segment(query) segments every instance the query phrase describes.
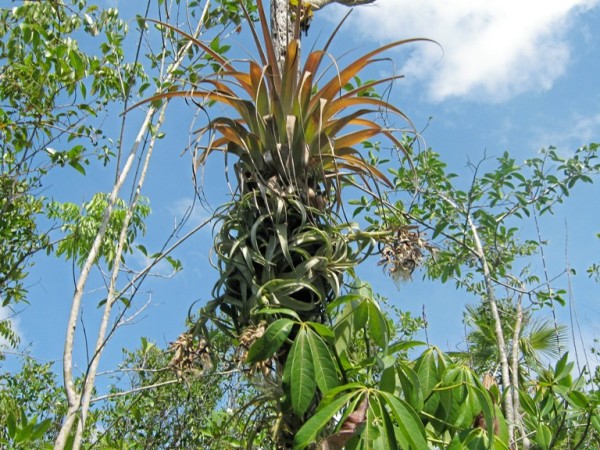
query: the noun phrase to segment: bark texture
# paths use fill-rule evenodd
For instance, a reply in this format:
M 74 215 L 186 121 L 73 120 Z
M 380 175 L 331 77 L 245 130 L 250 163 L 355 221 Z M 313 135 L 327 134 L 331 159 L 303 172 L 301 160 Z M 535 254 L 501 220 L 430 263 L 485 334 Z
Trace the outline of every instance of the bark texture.
M 273 40 L 275 53 L 279 66 L 281 68 L 285 57 L 285 50 L 290 42 L 293 38 L 293 33 L 294 25 L 291 20 L 290 8 L 290 4 L 289 0 L 271 0 L 271 35 Z

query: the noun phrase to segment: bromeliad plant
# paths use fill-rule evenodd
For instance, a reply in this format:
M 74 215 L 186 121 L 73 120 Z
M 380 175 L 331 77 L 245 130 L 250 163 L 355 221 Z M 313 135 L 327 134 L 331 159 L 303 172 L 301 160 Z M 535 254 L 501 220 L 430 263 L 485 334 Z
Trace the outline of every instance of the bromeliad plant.
M 342 205 L 342 192 L 347 185 L 363 184 L 370 193 L 391 187 L 391 183 L 381 171 L 363 157 L 357 145 L 376 136 L 387 138 L 399 153 L 405 153 L 403 145 L 390 130 L 372 120 L 371 116 L 385 111 L 396 115 L 410 123 L 402 111 L 381 99 L 365 95 L 377 85 L 399 77 L 394 76 L 364 84 L 345 92 L 344 87 L 363 69 L 378 60 L 376 56 L 388 49 L 416 41 L 412 39 L 392 43 L 358 58 L 327 81 L 319 73 L 331 41 L 323 49 L 311 52 L 302 67 L 300 61 L 299 31 L 289 44 L 283 66 L 278 66 L 262 5 L 259 0 L 259 14 L 264 43 L 263 47 L 256 30 L 252 28 L 261 62 L 248 61 L 248 71 L 240 69 L 204 44 L 186 35 L 216 60 L 221 69 L 189 89 L 170 92 L 146 99 L 150 101 L 181 96 L 228 106 L 232 115 L 213 118 L 199 133 L 210 137 L 209 145 L 199 148 L 196 163 L 197 171 L 212 153 L 219 151 L 236 158 L 234 168 L 238 186 L 232 203 L 223 207 L 218 215 L 222 225 L 215 244 L 221 276 L 214 292 L 232 330 L 239 334 L 246 327 L 265 320 L 264 313 L 257 313 L 262 307 L 291 309 L 302 318 L 323 321 L 323 307 L 339 293 L 343 274 L 357 264 L 370 246 L 370 237 L 348 224 L 340 224 L 338 213 Z
M 233 157 L 237 185 L 232 201 L 217 211 L 218 227 L 215 238 L 216 266 L 221 276 L 213 289 L 214 298 L 203 310 L 193 332 L 205 339 L 207 319 L 238 341 L 237 362 L 255 377 L 262 393 L 243 410 L 251 410 L 249 426 L 269 428 L 278 448 L 301 448 L 320 440 L 325 448 L 339 448 L 346 444 L 385 448 L 426 448 L 425 427 L 396 382 L 395 358 L 403 346 L 391 346 L 389 324 L 377 301 L 356 282 L 351 289 L 348 282 L 355 279 L 354 268 L 373 251 L 375 242 L 390 240 L 391 231 L 367 232 L 343 220 L 343 190 L 352 185 L 376 196 L 393 185 L 382 172 L 361 154 L 362 143 L 375 137 L 386 139 L 401 156 L 409 157 L 406 150 L 391 130 L 375 122 L 373 116 L 385 111 L 411 124 L 402 111 L 380 98 L 368 95 L 377 85 L 399 78 L 394 76 L 348 88 L 348 84 L 366 67 L 378 61 L 381 52 L 419 39 L 398 41 L 375 50 L 355 60 L 326 79 L 327 71 L 320 73 L 331 39 L 322 50 L 311 51 L 301 65 L 298 18 L 294 38 L 288 45 L 281 68 L 278 64 L 261 0 L 257 1 L 263 44 L 258 31 L 251 27 L 260 60 L 247 62 L 247 70 L 227 60 L 202 43 L 182 33 L 209 54 L 221 68 L 191 88 L 160 94 L 145 101 L 155 101 L 176 97 L 192 98 L 201 102 L 224 105 L 229 115 L 212 118 L 199 134 L 208 140 L 208 145 L 198 147 L 196 170 L 200 170 L 212 153 L 223 152 L 226 161 Z M 381 368 L 389 368 L 386 383 L 381 382 Z M 367 417 L 372 426 L 358 436 Z

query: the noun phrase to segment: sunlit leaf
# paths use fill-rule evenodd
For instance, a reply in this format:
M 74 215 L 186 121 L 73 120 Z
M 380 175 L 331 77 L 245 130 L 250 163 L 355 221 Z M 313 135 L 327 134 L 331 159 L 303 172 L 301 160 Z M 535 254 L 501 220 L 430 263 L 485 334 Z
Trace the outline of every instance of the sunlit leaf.
M 337 372 L 335 359 L 329 348 L 319 335 L 307 328 L 306 335 L 310 350 L 312 354 L 314 370 L 317 385 L 321 392 L 325 393 L 339 384 L 339 378 Z
M 361 393 L 360 391 L 350 391 L 332 400 L 319 408 L 315 414 L 303 425 L 294 438 L 293 450 L 301 450 L 311 444 L 315 443 L 320 432 L 329 422 L 333 417 L 337 413 L 355 397 Z
M 316 383 L 314 366 L 309 341 L 307 334 L 306 328 L 301 327 L 291 347 L 284 370 L 284 381 L 290 393 L 292 407 L 295 413 L 299 416 L 304 414 L 312 402 L 316 389 Z
M 407 402 L 416 410 L 419 411 L 423 408 L 424 402 L 423 392 L 421 388 L 420 380 L 418 375 L 407 363 L 400 363 L 397 368 L 397 373 L 402 389 L 402 393 Z
M 273 356 L 276 351 L 281 347 L 286 340 L 293 327 L 294 323 L 292 320 L 283 318 L 271 323 L 263 335 L 253 343 L 248 351 L 246 362 L 250 364 L 265 360 Z
M 388 323 L 386 318 L 378 306 L 374 301 L 368 301 L 369 317 L 369 321 L 368 325 L 369 333 L 374 342 L 382 348 L 386 348 L 388 344 Z
M 550 444 L 552 441 L 552 433 L 548 426 L 544 423 L 540 423 L 536 431 L 535 437 L 535 441 L 540 447 L 540 448 L 544 450 L 549 448 Z
M 398 398 L 391 394 L 383 391 L 378 391 L 378 395 L 389 407 L 392 414 L 396 421 L 396 426 L 399 431 L 398 435 L 400 439 L 400 443 L 404 448 L 419 449 L 423 449 L 428 448 L 424 427 L 415 410 L 403 400 Z

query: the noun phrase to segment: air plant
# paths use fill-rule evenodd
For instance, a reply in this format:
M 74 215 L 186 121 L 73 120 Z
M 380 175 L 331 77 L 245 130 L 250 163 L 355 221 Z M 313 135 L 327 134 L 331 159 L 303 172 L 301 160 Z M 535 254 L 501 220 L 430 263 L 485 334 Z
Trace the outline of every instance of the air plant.
M 377 137 L 386 139 L 402 157 L 409 154 L 393 131 L 373 119 L 382 112 L 397 116 L 414 129 L 402 111 L 381 98 L 367 95 L 377 86 L 401 77 L 396 75 L 347 88 L 349 84 L 366 67 L 378 61 L 384 51 L 423 39 L 410 39 L 394 42 L 367 53 L 337 70 L 327 79 L 328 70 L 321 71 L 337 28 L 322 49 L 309 52 L 301 63 L 299 18 L 293 38 L 287 47 L 282 66 L 278 65 L 262 2 L 257 0 L 260 31 L 248 20 L 257 49 L 258 60 L 234 63 L 214 51 L 206 44 L 167 24 L 159 24 L 181 34 L 211 56 L 220 68 L 190 88 L 170 91 L 148 98 L 146 102 L 178 97 L 192 99 L 200 104 L 223 104 L 229 114 L 212 118 L 199 132 L 198 142 L 208 140 L 208 144 L 196 148 L 195 169 L 199 172 L 213 152 L 222 152 L 228 161 L 233 159 L 237 186 L 232 200 L 217 211 L 218 224 L 215 239 L 216 266 L 221 275 L 213 291 L 214 298 L 204 309 L 196 331 L 201 330 L 208 319 L 238 341 L 258 327 L 266 331 L 257 340 L 269 350 L 249 362 L 269 361 L 270 369 L 259 372 L 281 386 L 287 397 L 279 405 L 280 414 L 274 434 L 288 440 L 305 420 L 292 419 L 307 415 L 318 399 L 316 388 L 323 394 L 338 382 L 317 382 L 307 398 L 294 397 L 288 356 L 297 350 L 296 336 L 319 342 L 317 357 L 327 359 L 332 376 L 341 376 L 343 369 L 339 367 L 328 344 L 313 336 L 305 324 L 325 324 L 329 321 L 327 305 L 340 295 L 346 275 L 373 249 L 376 236 L 342 220 L 343 192 L 347 186 L 360 186 L 376 195 L 393 186 L 383 172 L 362 155 L 362 143 Z

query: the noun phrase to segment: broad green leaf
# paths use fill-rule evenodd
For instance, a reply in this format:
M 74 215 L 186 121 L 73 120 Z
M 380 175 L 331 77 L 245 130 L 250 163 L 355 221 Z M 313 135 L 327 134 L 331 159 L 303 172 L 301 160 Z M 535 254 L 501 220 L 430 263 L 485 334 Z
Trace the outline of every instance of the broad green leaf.
M 555 400 L 553 396 L 549 391 L 547 391 L 541 403 L 541 411 L 540 413 L 541 417 L 545 417 L 552 411 L 555 406 Z
M 535 437 L 536 442 L 542 450 L 548 449 L 552 440 L 552 435 L 551 431 L 546 424 L 540 423 L 538 426 Z
M 568 393 L 567 398 L 574 406 L 578 408 L 585 409 L 589 408 L 589 401 L 586 395 L 579 391 L 572 391 Z
M 428 344 L 426 342 L 418 341 L 414 341 L 410 340 L 412 341 L 404 341 L 395 343 L 390 345 L 389 348 L 389 353 L 396 353 L 400 351 L 408 350 L 414 347 L 419 346 L 424 346 Z
M 466 395 L 462 391 L 463 387 L 459 385 L 444 391 L 444 394 L 450 394 L 450 401 L 447 403 L 442 403 L 445 412 L 447 412 L 443 419 L 454 427 L 459 428 L 465 428 L 470 426 L 474 418 L 481 410 L 475 397 L 466 391 Z
M 600 434 L 600 417 L 596 414 L 594 414 L 591 418 L 591 424 L 595 431 Z
M 348 294 L 346 295 L 341 295 L 338 297 L 333 301 L 327 305 L 327 311 L 331 312 L 341 305 L 345 303 L 353 302 L 354 301 L 360 300 L 363 298 L 359 295 L 355 294 Z
M 369 318 L 369 306 L 367 301 L 362 301 L 356 305 L 352 308 L 351 313 L 353 317 L 353 324 L 355 329 L 358 330 L 365 326 Z
M 460 435 L 462 439 L 463 444 L 470 450 L 481 450 L 493 446 L 493 440 L 488 439 L 487 436 L 482 429 L 478 428 L 467 430 L 463 431 Z
M 398 377 L 400 381 L 404 398 L 415 410 L 419 411 L 423 409 L 424 404 L 424 400 L 419 377 L 415 371 L 405 363 L 401 363 L 397 369 Z
M 486 423 L 488 436 L 494 436 L 494 430 L 495 410 L 490 398 L 485 392 L 477 387 L 469 385 L 468 387 L 470 396 L 476 396 L 478 400 L 478 404 L 482 410 Z M 494 444 L 494 440 L 490 439 L 489 446 L 488 448 L 492 448 Z
M 26 418 L 22 422 L 22 428 L 18 430 L 14 438 L 14 443 L 17 444 L 22 442 L 33 441 L 33 431 L 38 417 L 34 417 L 29 423 Z
M 75 169 L 80 173 L 83 175 L 86 175 L 86 172 L 84 167 L 77 160 L 73 160 L 69 162 L 69 165 Z
M 430 348 L 425 351 L 417 360 L 414 367 L 418 375 L 423 395 L 425 399 L 429 396 L 439 381 L 433 350 Z
M 297 415 L 301 416 L 305 413 L 313 399 L 316 389 L 316 384 L 314 366 L 306 328 L 301 327 L 292 345 L 284 370 L 284 381 L 290 393 L 292 408 Z
M 323 339 L 332 341 L 335 339 L 335 335 L 332 329 L 329 327 L 320 323 L 316 322 L 307 322 L 313 330 L 319 334 Z
M 378 404 L 378 412 L 380 415 L 374 420 L 378 420 L 378 422 L 383 424 L 382 430 L 383 432 L 382 440 L 386 449 L 393 450 L 398 450 L 398 440 L 396 437 L 396 430 L 394 426 L 389 413 L 378 397 L 374 395 L 373 404 L 376 400 Z
M 383 391 L 378 391 L 377 394 L 388 405 L 393 416 L 396 420 L 396 425 L 399 432 L 400 442 L 403 448 L 418 450 L 428 448 L 424 427 L 415 410 L 403 400 L 398 398 L 393 395 Z
M 496 435 L 493 436 L 493 442 L 491 443 L 491 447 L 495 450 L 511 450 L 508 445 L 508 434 L 507 429 L 503 437 Z
M 6 425 L 7 426 L 8 436 L 14 439 L 15 435 L 16 435 L 17 427 L 15 417 L 13 413 L 12 412 L 8 414 Z
M 282 318 L 269 325 L 263 336 L 262 336 L 253 343 L 248 351 L 246 362 L 251 364 L 268 359 L 281 347 L 286 340 L 293 327 L 294 323 L 291 319 Z
M 308 328 L 306 333 L 309 346 L 312 357 L 317 386 L 318 386 L 321 392 L 326 393 L 330 390 L 338 386 L 339 380 L 334 357 L 327 345 L 318 334 Z
M 379 385 L 380 390 L 392 393 L 393 394 L 395 390 L 396 386 L 396 366 L 390 366 L 385 369 L 382 373 Z
M 564 353 L 566 354 L 556 363 L 554 374 L 555 380 L 559 380 L 564 377 L 569 375 L 573 366 L 573 363 L 568 363 L 568 353 Z
M 388 324 L 386 318 L 377 304 L 373 301 L 368 301 L 369 315 L 369 322 L 368 327 L 370 336 L 377 345 L 382 348 L 386 348 L 388 344 Z
M 293 450 L 301 450 L 311 444 L 315 443 L 318 435 L 323 428 L 328 424 L 335 414 L 339 411 L 356 396 L 361 394 L 362 391 L 357 390 L 348 392 L 340 397 L 324 404 L 325 400 L 324 398 L 316 412 L 300 429 L 294 438 Z
M 51 419 L 47 418 L 40 422 L 35 424 L 31 433 L 30 438 L 31 441 L 34 441 L 42 437 L 44 434 L 52 424 L 52 423 Z
M 458 434 L 455 434 L 452 440 L 446 450 L 468 450 L 468 448 L 464 445 L 463 444 Z
M 535 403 L 525 390 L 519 390 L 519 400 L 522 407 L 524 411 L 532 417 L 537 417 L 538 413 L 537 407 Z

